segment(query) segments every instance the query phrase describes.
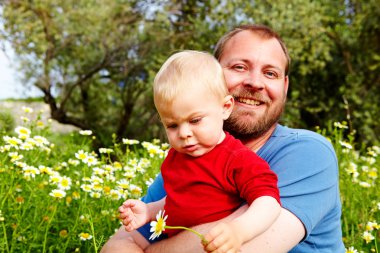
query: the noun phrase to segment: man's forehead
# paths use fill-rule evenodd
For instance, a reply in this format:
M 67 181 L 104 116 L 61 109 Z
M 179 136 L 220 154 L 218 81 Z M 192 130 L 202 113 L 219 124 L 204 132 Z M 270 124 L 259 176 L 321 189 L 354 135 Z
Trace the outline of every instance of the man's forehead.
M 229 62 L 236 60 L 249 61 L 253 58 L 262 57 L 260 58 L 265 59 L 271 62 L 275 62 L 279 61 L 286 66 L 287 59 L 285 53 L 284 53 L 280 44 L 276 38 L 265 38 L 258 35 L 252 32 L 248 31 L 242 31 L 231 38 L 226 44 L 221 57 L 221 61 L 226 60 Z
M 263 46 L 263 45 L 281 50 L 282 51 L 281 45 L 277 39 L 273 37 L 264 37 L 251 31 L 243 31 L 234 35 L 225 45 L 225 49 L 231 49 L 231 47 L 238 50 L 243 48 L 244 47 L 249 47 L 252 49 Z

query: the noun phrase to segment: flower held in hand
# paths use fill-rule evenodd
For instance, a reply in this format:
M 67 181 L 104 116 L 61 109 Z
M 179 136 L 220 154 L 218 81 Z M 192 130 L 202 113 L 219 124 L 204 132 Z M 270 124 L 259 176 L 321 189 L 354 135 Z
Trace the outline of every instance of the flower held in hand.
M 204 236 L 198 232 L 190 228 L 185 227 L 181 226 L 168 226 L 166 225 L 167 215 L 165 217 L 165 211 L 160 210 L 156 216 L 156 221 L 153 221 L 150 223 L 151 227 L 150 232 L 153 232 L 149 239 L 153 240 L 161 235 L 161 233 L 167 229 L 181 229 L 189 231 L 197 235 L 201 240 L 203 244 L 208 244 L 207 240 L 205 240 Z
M 152 240 L 153 240 L 161 235 L 161 233 L 165 230 L 167 215 L 165 217 L 165 211 L 160 210 L 156 216 L 156 221 L 153 221 L 150 223 L 151 227 L 150 232 L 153 232 L 149 239 Z

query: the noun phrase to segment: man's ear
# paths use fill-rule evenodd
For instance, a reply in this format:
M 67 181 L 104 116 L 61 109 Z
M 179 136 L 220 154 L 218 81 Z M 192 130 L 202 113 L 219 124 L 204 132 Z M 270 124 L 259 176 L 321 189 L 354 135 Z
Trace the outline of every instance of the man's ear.
M 285 103 L 287 99 L 287 95 L 289 86 L 289 76 L 285 76 L 284 81 L 284 103 Z
M 289 76 L 285 76 L 284 84 L 284 88 L 285 94 L 287 94 L 289 86 Z
M 223 119 L 226 120 L 230 115 L 233 109 L 234 103 L 234 99 L 231 95 L 227 95 L 223 100 Z

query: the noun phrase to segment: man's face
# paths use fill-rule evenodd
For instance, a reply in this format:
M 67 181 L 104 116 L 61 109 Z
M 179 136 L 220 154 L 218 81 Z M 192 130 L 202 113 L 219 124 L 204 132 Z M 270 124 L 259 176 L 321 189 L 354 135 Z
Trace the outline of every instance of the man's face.
M 267 39 L 262 38 L 249 31 L 242 31 L 234 36 L 227 42 L 220 58 L 228 88 L 235 101 L 235 105 L 232 114 L 225 123 L 225 129 L 237 137 L 244 139 L 259 137 L 273 127 L 279 119 L 285 105 L 288 86 L 288 78 L 285 74 L 285 69 L 287 62 L 286 57 L 279 43 L 275 38 Z

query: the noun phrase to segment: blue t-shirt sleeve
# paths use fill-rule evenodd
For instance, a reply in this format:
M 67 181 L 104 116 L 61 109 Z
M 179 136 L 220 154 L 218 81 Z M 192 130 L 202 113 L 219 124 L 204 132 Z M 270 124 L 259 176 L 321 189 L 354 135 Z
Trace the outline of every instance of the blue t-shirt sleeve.
M 338 167 L 335 153 L 330 143 L 324 138 L 316 135 L 296 136 L 279 149 L 275 151 L 276 155 L 269 163 L 271 167 L 276 173 L 278 177 L 278 184 L 280 192 L 281 201 L 283 208 L 287 209 L 299 218 L 305 226 L 307 237 L 313 229 L 336 205 L 339 197 L 338 180 Z
M 148 203 L 160 200 L 161 199 L 166 196 L 166 193 L 164 188 L 163 179 L 161 173 L 159 173 L 152 184 L 149 186 L 147 192 L 145 196 L 143 196 L 141 200 L 146 203 Z
M 163 179 L 161 173 L 159 173 L 154 181 L 149 187 L 145 196 L 142 197 L 141 200 L 146 203 L 157 201 L 161 199 L 166 196 L 166 194 L 163 183 Z M 149 241 L 149 238 L 151 234 L 150 229 L 150 223 L 147 224 L 139 228 L 138 231 Z M 162 237 L 162 235 L 160 238 L 156 238 L 154 241 L 150 241 L 151 242 L 158 241 L 163 238 Z

